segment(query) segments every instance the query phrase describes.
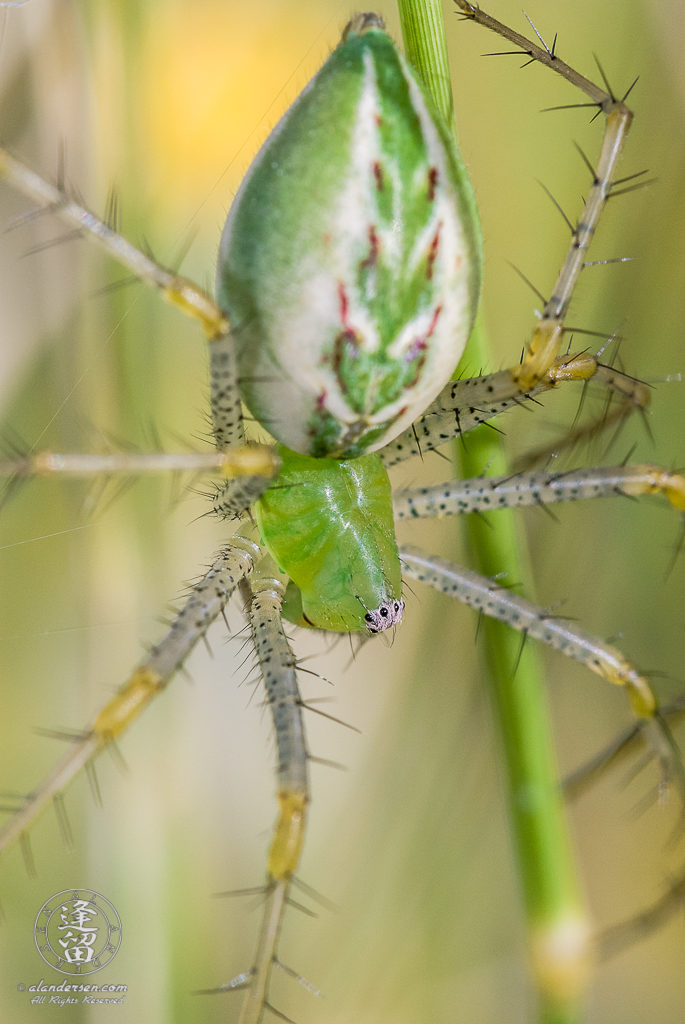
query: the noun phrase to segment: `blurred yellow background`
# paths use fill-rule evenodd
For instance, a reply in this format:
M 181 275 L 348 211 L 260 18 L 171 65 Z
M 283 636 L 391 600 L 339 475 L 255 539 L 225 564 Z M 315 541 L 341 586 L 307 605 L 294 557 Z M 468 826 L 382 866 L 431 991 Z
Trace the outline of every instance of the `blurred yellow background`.
M 275 978 L 272 1002 L 300 1024 L 431 1024 L 534 1020 L 498 762 L 470 612 L 417 588 L 392 648 L 369 643 L 353 663 L 347 641 L 328 651 L 322 639 L 297 633 L 296 648 L 327 681 L 304 676 L 306 696 L 335 696 L 331 712 L 364 730 L 361 736 L 309 716 L 311 753 L 348 765 L 347 773 L 312 766 L 313 806 L 302 877 L 340 907 L 311 920 L 292 910 L 285 921 L 281 957 L 325 993 L 316 999 L 283 974 Z M 17 1024 L 34 1019 L 92 1021 L 116 1014 L 118 1024 L 237 1021 L 239 995 L 194 996 L 250 967 L 259 915 L 251 901 L 212 899 L 217 892 L 261 884 L 274 805 L 270 726 L 248 682 L 254 678 L 238 610 L 231 611 L 232 640 L 220 624 L 187 664 L 192 683 L 180 676 L 121 744 L 125 772 L 105 755 L 97 766 L 104 807 L 96 807 L 83 777 L 66 794 L 75 847 L 65 847 L 55 815 L 45 815 L 31 835 L 38 877 L 29 878 L 17 849 L 0 864 L 0 1017 Z M 31 0 L 21 8 L 0 7 L 0 139 L 41 174 L 56 179 L 61 147 L 67 183 L 99 212 L 115 187 L 123 233 L 170 264 L 187 250 L 182 271 L 211 288 L 220 226 L 257 147 L 336 43 L 352 8 L 332 0 L 128 0 Z M 58 757 L 60 742 L 36 735 L 35 727 L 81 729 L 163 629 L 156 620 L 228 534 L 223 524 L 204 517 L 204 499 L 170 482 L 85 487 L 33 480 L 0 510 L 1 791 L 27 792 Z M 126 276 L 81 240 L 30 253 L 65 231 L 43 216 L 2 236 L 0 251 L 0 445 L 55 450 L 204 446 L 207 433 L 205 355 L 200 334 L 138 286 L 103 293 L 105 286 Z M 636 256 L 635 263 L 586 270 L 570 315 L 572 325 L 626 335 L 620 354 L 628 371 L 655 383 L 685 371 L 685 154 L 683 138 L 685 13 L 679 0 L 580 0 L 562 6 L 527 0 L 526 11 L 564 59 L 594 79 L 596 51 L 618 93 L 641 75 L 631 98 L 637 116 L 622 167 L 626 175 L 648 166 L 658 182 L 610 203 L 591 258 Z M 595 160 L 602 126 L 582 110 L 540 114 L 541 108 L 583 100 L 544 69 L 480 54 L 510 48 L 445 7 L 459 131 L 483 215 L 486 255 L 486 315 L 495 353 L 491 370 L 515 362 L 531 331 L 535 299 L 505 262 L 512 260 L 543 292 L 549 292 L 568 243 L 567 228 L 534 179 L 541 179 L 573 218 L 588 180 L 572 139 Z M 683 558 L 664 581 L 680 523 L 663 502 L 616 502 L 556 509 L 557 524 L 538 509 L 525 510 L 540 600 L 618 643 L 641 668 L 665 674 L 654 682 L 665 701 L 684 688 Z M 667 845 L 677 816 L 672 805 L 634 812 L 659 781 L 653 765 L 626 786 L 616 772 L 572 808 L 572 824 L 589 905 L 600 927 L 623 919 L 656 899 L 685 859 L 683 841 Z M 123 920 L 123 948 L 97 981 L 129 984 L 120 1007 L 33 1007 L 16 988 L 50 974 L 33 947 L 32 923 L 45 898 L 69 886 L 93 887 L 113 902 Z M 600 968 L 588 1001 L 589 1022 L 680 1024 L 685 1016 L 685 948 L 680 914 L 657 934 Z M 545 658 L 562 771 L 577 767 L 630 721 L 622 695 L 554 653 Z M 628 426 L 612 448 L 577 453 L 576 461 L 636 459 L 685 464 L 683 383 L 658 384 L 649 420 L 654 444 L 639 421 Z M 516 453 L 552 437 L 573 419 L 579 395 L 573 391 L 502 424 Z M 401 536 L 431 551 L 461 557 L 458 523 L 404 525 Z M 405 486 L 446 475 L 446 462 L 401 465 L 395 480 Z M 526 33 L 518 2 L 492 0 L 485 9 Z M 0 184 L 0 224 L 27 210 L 25 201 Z M 398 36 L 394 4 L 376 4 Z

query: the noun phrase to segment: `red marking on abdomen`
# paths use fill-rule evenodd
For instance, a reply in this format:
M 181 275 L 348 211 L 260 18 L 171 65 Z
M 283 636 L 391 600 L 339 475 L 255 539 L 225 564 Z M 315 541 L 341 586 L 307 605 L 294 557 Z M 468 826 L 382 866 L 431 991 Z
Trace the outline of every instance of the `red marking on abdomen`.
M 375 226 L 372 224 L 369 228 L 368 233 L 370 248 L 369 254 L 365 259 L 361 261 L 360 268 L 365 269 L 370 268 L 376 264 L 378 257 L 380 245 L 380 242 L 376 233 Z
M 328 415 L 328 411 L 326 405 L 327 392 L 323 391 L 316 399 L 316 408 L 317 414 L 321 417 Z M 315 437 L 320 426 L 314 423 L 307 429 L 307 437 Z
M 428 175 L 428 192 L 427 197 L 429 202 L 433 202 L 435 198 L 436 188 L 439 176 L 437 167 L 430 167 Z
M 405 356 L 405 361 L 409 364 L 414 364 L 414 372 L 412 378 L 404 384 L 404 389 L 407 390 L 416 386 L 420 378 L 427 359 L 428 351 L 428 339 L 432 336 L 434 332 L 443 307 L 439 304 L 434 311 L 428 330 L 425 335 L 414 340 L 411 345 L 407 350 Z
M 375 161 L 372 166 L 373 173 L 376 183 L 376 187 L 378 191 L 382 191 L 384 187 L 384 179 L 383 170 L 379 162 Z
M 439 237 L 442 224 L 439 224 L 435 235 L 430 245 L 427 257 L 426 270 L 426 274 L 427 280 L 432 280 L 434 265 L 437 258 L 439 247 Z
M 435 329 L 438 320 L 443 308 L 442 305 L 438 305 L 436 308 L 428 331 L 426 337 L 429 338 L 431 337 Z
M 348 315 L 349 304 L 344 285 L 339 282 L 338 289 L 338 293 L 340 304 L 340 313 L 342 322 L 346 329 L 350 329 L 347 321 Z
M 359 357 L 361 344 L 360 338 L 353 329 L 346 327 L 336 337 L 333 349 L 332 367 L 335 374 L 342 394 L 346 396 L 348 389 L 344 376 L 341 372 L 344 362 L 354 361 Z

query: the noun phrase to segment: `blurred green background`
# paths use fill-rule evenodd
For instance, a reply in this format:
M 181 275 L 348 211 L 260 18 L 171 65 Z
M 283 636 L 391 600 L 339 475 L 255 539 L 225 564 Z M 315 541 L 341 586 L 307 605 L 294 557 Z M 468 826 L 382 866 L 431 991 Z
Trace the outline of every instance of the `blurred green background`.
M 313 806 L 301 876 L 339 907 L 312 920 L 291 910 L 280 945 L 282 958 L 324 991 L 317 1000 L 284 975 L 275 976 L 272 1002 L 300 1024 L 430 1024 L 534 1020 L 499 770 L 471 613 L 416 587 L 393 645 L 369 643 L 353 662 L 349 646 L 298 633 L 295 647 L 328 682 L 304 675 L 306 696 L 335 696 L 331 712 L 363 729 L 362 737 L 310 715 L 310 750 L 350 769 L 312 768 Z M 17 849 L 0 864 L 0 1014 L 5 1021 L 117 1018 L 120 1024 L 237 1021 L 239 996 L 194 996 L 250 967 L 259 914 L 250 901 L 213 899 L 216 892 L 259 884 L 274 813 L 273 745 L 241 634 L 229 641 L 221 624 L 189 662 L 190 683 L 181 676 L 121 744 L 125 772 L 105 754 L 97 766 L 104 807 L 96 807 L 84 777 L 66 795 L 75 847 L 65 846 L 54 814 L 46 814 L 31 835 L 38 876 L 30 879 Z M 337 41 L 352 8 L 331 0 L 159 0 L 32 0 L 22 8 L 0 8 L 0 139 L 46 177 L 57 178 L 61 146 L 69 185 L 101 212 L 114 185 L 123 232 L 170 264 L 191 244 L 182 271 L 211 287 L 220 228 L 238 184 L 261 142 Z M 78 730 L 86 724 L 162 629 L 157 620 L 228 534 L 222 523 L 202 517 L 205 501 L 174 482 L 78 485 L 36 480 L 23 486 L 0 512 L 0 644 L 2 701 L 0 791 L 29 791 L 60 753 L 60 742 L 36 735 L 36 727 Z M 39 451 L 204 446 L 207 432 L 205 354 L 200 333 L 138 286 L 104 294 L 105 286 L 126 276 L 81 240 L 33 252 L 66 230 L 47 216 L 3 234 L 0 249 L 0 443 Z M 658 182 L 610 203 L 591 258 L 636 256 L 635 262 L 586 271 L 569 319 L 574 326 L 624 333 L 621 356 L 629 372 L 656 383 L 685 369 L 684 12 L 681 0 L 581 0 L 563 5 L 527 0 L 526 11 L 564 59 L 594 79 L 596 51 L 618 93 L 641 75 L 631 98 L 637 116 L 622 167 L 624 175 L 650 167 Z M 534 298 L 506 263 L 511 260 L 547 294 L 568 244 L 566 227 L 534 179 L 542 181 L 574 218 L 588 179 L 571 140 L 596 159 L 602 126 L 582 110 L 540 114 L 540 108 L 582 101 L 565 82 L 514 57 L 480 57 L 507 47 L 478 27 L 462 23 L 445 3 L 460 139 L 482 209 L 486 250 L 486 315 L 498 367 L 515 362 L 532 329 Z M 616 502 L 556 509 L 557 524 L 538 509 L 524 511 L 535 566 L 536 598 L 619 643 L 641 668 L 665 674 L 654 682 L 665 701 L 683 689 L 683 558 L 665 581 L 680 523 L 662 501 Z M 653 765 L 628 784 L 618 771 L 570 809 L 588 904 L 599 927 L 621 920 L 655 901 L 685 859 L 674 803 L 642 807 L 659 779 Z M 116 961 L 93 980 L 129 984 L 123 1007 L 32 1007 L 17 988 L 51 974 L 33 947 L 33 921 L 45 898 L 69 886 L 93 887 L 113 902 L 123 920 L 124 940 Z M 590 1022 L 681 1022 L 685 1014 L 685 946 L 679 913 L 660 932 L 599 968 L 587 1003 Z M 623 695 L 558 655 L 545 658 L 562 772 L 577 766 L 630 721 Z M 653 444 L 639 421 L 627 426 L 613 448 L 575 452 L 575 462 L 638 460 L 685 464 L 683 384 L 658 383 L 649 420 Z M 503 423 L 514 454 L 556 436 L 574 417 L 579 393 L 570 389 Z M 431 551 L 462 558 L 457 522 L 403 525 L 401 536 Z M 398 467 L 396 483 L 409 485 L 446 476 L 444 461 Z M 526 24 L 514 0 L 493 0 L 485 9 L 525 33 Z M 0 184 L 0 222 L 7 225 L 28 208 L 24 200 Z M 376 4 L 397 36 L 397 15 L 390 0 Z M 235 609 L 229 617 L 234 635 L 244 624 Z

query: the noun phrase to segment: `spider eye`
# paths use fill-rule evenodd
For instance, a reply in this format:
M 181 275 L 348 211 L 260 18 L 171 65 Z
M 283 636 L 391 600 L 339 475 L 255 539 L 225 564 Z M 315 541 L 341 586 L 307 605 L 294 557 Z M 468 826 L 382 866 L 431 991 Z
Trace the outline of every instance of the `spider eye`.
M 380 612 L 381 616 L 386 617 L 388 616 L 388 609 L 385 607 L 381 607 Z
M 399 604 L 396 602 L 395 601 L 394 608 L 395 612 L 398 612 L 399 610 Z
M 368 614 L 365 614 L 364 618 L 366 622 L 371 622 L 373 621 L 373 617 L 370 613 L 366 613 Z

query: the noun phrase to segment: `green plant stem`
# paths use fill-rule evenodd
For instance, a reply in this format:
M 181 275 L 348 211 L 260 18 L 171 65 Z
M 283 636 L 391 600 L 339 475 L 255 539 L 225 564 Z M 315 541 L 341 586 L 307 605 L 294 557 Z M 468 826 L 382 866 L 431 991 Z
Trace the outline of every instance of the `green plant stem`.
M 424 82 L 444 120 L 457 138 L 452 89 L 441 0 L 398 0 L 404 47 L 407 57 Z
M 502 737 L 507 781 L 508 805 L 527 917 L 532 964 L 540 997 L 540 1020 L 546 1024 L 571 1024 L 579 1019 L 587 966 L 586 930 L 566 821 L 557 784 L 557 769 L 538 652 L 505 625 L 487 618 L 483 623 L 492 698 Z M 447 124 L 455 130 L 454 113 L 441 2 L 437 0 L 398 0 L 406 54 L 425 82 Z M 473 515 L 466 519 L 467 536 L 479 570 L 489 577 L 505 572 L 507 580 L 516 583 L 530 580 L 529 560 L 523 535 L 509 510 L 500 510 L 487 522 Z M 465 477 L 479 476 L 486 470 L 496 475 L 507 473 L 505 453 L 498 433 L 484 426 L 466 436 L 458 454 Z M 462 362 L 466 369 L 491 365 L 481 309 Z

